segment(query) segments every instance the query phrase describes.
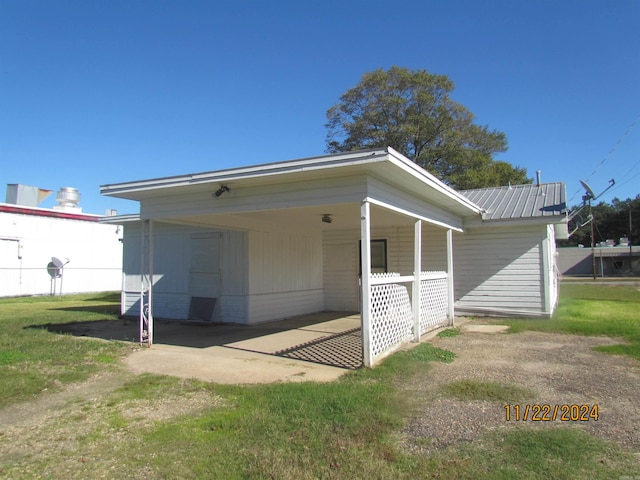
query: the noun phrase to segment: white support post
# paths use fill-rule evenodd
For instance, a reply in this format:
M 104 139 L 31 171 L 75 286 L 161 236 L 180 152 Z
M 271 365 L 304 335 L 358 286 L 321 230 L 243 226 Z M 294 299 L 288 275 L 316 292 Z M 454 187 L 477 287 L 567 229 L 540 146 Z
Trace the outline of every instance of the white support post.
M 140 299 L 139 303 L 140 308 L 139 315 L 139 340 L 141 344 L 144 342 L 145 326 L 146 322 L 145 305 L 145 295 L 146 289 L 145 272 L 146 268 L 145 259 L 145 233 L 146 229 L 145 225 L 145 221 L 141 219 L 140 222 L 140 237 L 141 241 L 140 246 Z
M 372 367 L 373 363 L 371 348 L 371 258 L 370 247 L 371 243 L 370 220 L 370 203 L 366 200 L 361 203 L 361 260 L 362 270 L 361 274 L 362 302 L 361 320 L 362 328 L 363 362 L 365 367 Z
M 420 330 L 421 306 L 421 272 L 422 228 L 422 220 L 416 220 L 414 227 L 414 275 L 412 296 L 413 324 L 413 341 L 419 344 L 421 334 Z
M 453 247 L 453 236 L 452 238 L 453 230 L 448 228 L 446 235 L 447 241 L 447 305 L 448 303 L 447 312 L 450 326 L 454 326 L 454 304 L 455 300 L 454 291 L 454 276 Z
M 150 347 L 153 341 L 153 318 L 152 309 L 153 287 L 153 225 L 152 220 L 141 220 L 141 246 L 140 257 L 141 277 L 140 281 L 141 285 L 140 294 L 140 344 L 146 343 Z M 147 222 L 148 224 L 148 235 L 147 232 Z
M 153 220 L 149 220 L 149 277 L 148 300 L 148 346 L 151 347 L 153 340 L 153 329 L 154 325 L 153 316 L 153 294 L 154 274 L 153 270 L 154 266 L 154 243 Z

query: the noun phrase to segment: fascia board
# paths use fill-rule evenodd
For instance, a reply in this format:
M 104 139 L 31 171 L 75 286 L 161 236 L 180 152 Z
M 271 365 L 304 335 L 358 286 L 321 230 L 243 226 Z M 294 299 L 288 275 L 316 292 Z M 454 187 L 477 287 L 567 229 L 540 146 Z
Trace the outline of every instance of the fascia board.
M 111 216 L 105 217 L 101 217 L 98 221 L 99 223 L 110 224 L 116 224 L 116 225 L 140 221 L 140 214 L 124 214 L 122 215 Z
M 317 157 L 238 168 L 146 180 L 104 185 L 100 186 L 100 193 L 104 195 L 129 198 L 132 194 L 152 190 L 200 184 L 221 183 L 272 176 L 328 169 L 334 167 L 344 167 L 374 163 L 387 160 L 388 155 L 385 150 L 367 150 L 346 154 Z
M 561 216 L 551 216 L 528 218 L 505 219 L 485 220 L 474 218 L 465 219 L 464 224 L 465 228 L 472 228 L 484 227 L 489 228 L 493 227 L 518 226 L 531 226 L 538 225 L 561 224 L 567 222 L 567 217 L 563 215 Z

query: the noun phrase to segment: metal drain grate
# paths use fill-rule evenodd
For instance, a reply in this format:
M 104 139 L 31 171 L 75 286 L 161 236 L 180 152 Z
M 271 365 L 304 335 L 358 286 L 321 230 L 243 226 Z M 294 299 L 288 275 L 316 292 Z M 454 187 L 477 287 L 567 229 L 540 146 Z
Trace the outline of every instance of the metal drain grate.
M 357 328 L 340 333 L 324 337 L 280 351 L 276 352 L 275 355 L 283 357 L 327 365 L 350 369 L 356 369 L 362 367 L 362 349 L 361 328 Z

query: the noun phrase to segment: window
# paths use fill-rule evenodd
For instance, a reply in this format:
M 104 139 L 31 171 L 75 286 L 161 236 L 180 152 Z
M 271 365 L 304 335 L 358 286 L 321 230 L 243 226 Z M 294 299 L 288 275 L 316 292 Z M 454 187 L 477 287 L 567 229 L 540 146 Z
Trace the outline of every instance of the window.
M 380 240 L 372 240 L 370 246 L 371 252 L 371 269 L 372 273 L 387 273 L 387 239 L 382 239 Z M 360 241 L 359 256 L 359 274 L 362 275 L 361 250 L 361 243 Z

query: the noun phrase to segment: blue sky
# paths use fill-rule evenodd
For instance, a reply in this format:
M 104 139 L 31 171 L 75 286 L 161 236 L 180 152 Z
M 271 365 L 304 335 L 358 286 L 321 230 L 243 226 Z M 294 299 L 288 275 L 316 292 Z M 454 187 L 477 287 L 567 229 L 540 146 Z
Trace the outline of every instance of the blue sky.
M 6 183 L 18 183 L 56 190 L 65 185 L 79 188 L 84 212 L 103 214 L 108 207 L 123 213 L 137 212 L 137 203 L 99 196 L 99 185 L 314 156 L 325 153 L 326 111 L 368 71 L 395 65 L 449 76 L 457 86 L 452 97 L 475 114 L 477 123 L 505 132 L 510 149 L 496 158 L 527 168 L 530 178 L 540 169 L 543 181 L 565 181 L 571 205 L 581 201 L 580 179 L 585 179 L 599 194 L 613 177 L 618 184 L 600 199 L 636 197 L 640 189 L 640 0 L 492 0 L 414 1 L 336 0 L 205 1 L 191 0 L 0 0 L 0 202 Z M 55 203 L 53 194 L 42 206 L 49 207 Z

